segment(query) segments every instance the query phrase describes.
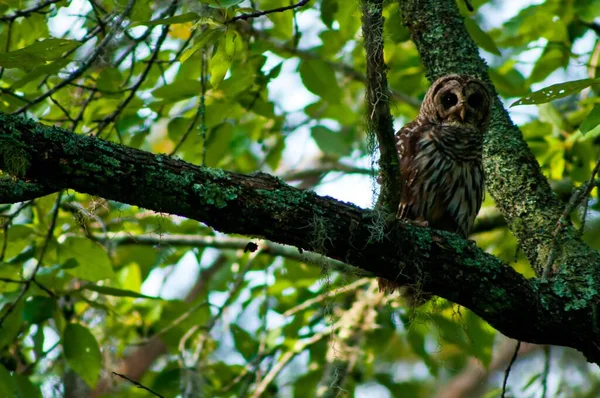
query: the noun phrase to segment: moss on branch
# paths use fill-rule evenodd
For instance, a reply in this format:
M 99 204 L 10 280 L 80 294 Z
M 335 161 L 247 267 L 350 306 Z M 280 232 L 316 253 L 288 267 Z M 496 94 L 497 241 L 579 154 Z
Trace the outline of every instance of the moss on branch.
M 563 280 L 538 282 L 528 280 L 500 260 L 453 234 L 416 227 L 399 222 L 383 226 L 382 239 L 373 240 L 371 227 L 378 213 L 294 188 L 267 174 L 261 173 L 245 175 L 197 166 L 162 155 L 157 155 L 86 136 L 77 135 L 58 128 L 44 126 L 29 120 L 0 114 L 0 146 L 17 139 L 30 162 L 23 176 L 32 192 L 36 183 L 41 194 L 66 188 L 161 212 L 175 214 L 200 221 L 222 232 L 264 237 L 272 241 L 308 250 L 318 247 L 331 258 L 345 262 L 375 275 L 405 283 L 413 283 L 418 275 L 424 289 L 468 307 L 506 335 L 525 341 L 570 346 L 581 350 L 591 361 L 600 362 L 600 348 L 593 343 L 600 340 L 600 332 L 594 324 L 592 297 L 575 290 Z M 327 227 L 326 236 L 316 236 L 312 224 L 315 219 Z M 7 159 L 0 152 L 0 169 L 5 170 Z M 591 292 L 590 281 L 584 280 L 587 292 Z M 17 179 L 15 186 L 24 183 Z

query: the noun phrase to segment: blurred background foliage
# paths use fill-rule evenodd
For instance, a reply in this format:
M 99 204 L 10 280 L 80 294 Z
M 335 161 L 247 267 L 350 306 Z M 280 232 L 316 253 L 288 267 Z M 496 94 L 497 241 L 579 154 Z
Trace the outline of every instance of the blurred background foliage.
M 442 397 L 499 396 L 503 373 L 516 345 L 469 311 L 440 298 L 413 311 L 397 296 L 383 297 L 368 278 L 335 272 L 323 256 L 311 264 L 295 249 L 255 240 L 257 250 L 247 250 L 248 238 L 224 236 L 199 223 L 69 191 L 26 202 L 1 206 L 0 299 L 3 305 L 0 338 L 0 397 L 106 396 L 273 396 Z M 374 204 L 376 159 L 364 127 L 365 62 L 358 3 L 338 0 L 313 0 L 304 6 L 245 20 L 237 16 L 291 5 L 290 0 L 118 0 L 5 0 L 0 3 L 0 111 L 27 115 L 40 121 L 156 153 L 171 154 L 192 163 L 244 173 L 270 172 L 297 186 L 368 207 Z M 472 0 L 476 12 L 468 12 L 462 0 L 457 2 L 469 31 L 490 66 L 490 76 L 507 106 L 543 87 L 572 80 L 600 77 L 600 0 L 498 1 Z M 509 108 L 557 194 L 567 202 L 574 188 L 588 179 L 599 152 L 600 114 L 598 88 L 588 83 L 556 101 Z M 573 350 L 524 344 L 507 385 L 514 397 L 597 397 L 600 389 L 598 369 Z M 400 17 L 396 1 L 385 2 L 384 40 L 392 109 L 396 129 L 414 118 L 428 85 L 419 56 Z M 534 275 L 488 195 L 472 238 L 482 248 L 508 262 L 528 277 Z M 586 220 L 585 240 L 600 249 L 600 212 L 596 189 L 575 222 Z M 123 374 L 155 392 L 150 392 L 111 372 Z

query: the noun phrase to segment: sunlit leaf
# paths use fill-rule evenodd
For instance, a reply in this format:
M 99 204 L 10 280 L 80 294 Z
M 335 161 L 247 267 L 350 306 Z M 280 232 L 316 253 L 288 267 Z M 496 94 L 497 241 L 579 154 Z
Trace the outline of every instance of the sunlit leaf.
M 549 102 L 578 92 L 591 85 L 600 84 L 600 79 L 581 79 L 583 80 L 578 80 L 552 85 L 538 91 L 534 92 L 527 96 L 518 100 L 511 105 L 511 107 L 520 105 L 541 104 Z
M 105 295 L 121 297 L 127 297 L 140 298 L 160 300 L 162 299 L 160 297 L 156 297 L 148 296 L 143 294 L 128 290 L 122 289 L 106 286 L 102 286 L 90 283 L 89 283 L 82 287 L 86 290 L 93 291 Z
M 65 329 L 62 340 L 63 351 L 68 364 L 91 388 L 95 387 L 100 375 L 100 371 L 102 367 L 102 360 L 100 350 L 95 338 L 87 328 L 79 324 L 71 323 Z
M 78 278 L 90 281 L 96 281 L 107 278 L 112 278 L 114 273 L 106 251 L 98 244 L 88 239 L 81 237 L 70 237 L 60 246 L 60 258 L 63 263 L 71 259 L 77 261 L 78 267 L 68 267 L 65 271 Z
M 311 134 L 313 138 L 316 142 L 320 149 L 325 153 L 329 153 L 334 154 L 340 156 L 344 156 L 348 154 L 349 150 L 349 146 L 342 138 L 340 134 L 333 131 L 323 126 L 316 126 L 311 129 Z
M 315 94 L 320 96 L 330 102 L 337 102 L 340 100 L 341 94 L 334 71 L 330 65 L 320 60 L 304 60 L 300 62 L 299 73 L 306 88 Z
M 218 88 L 220 84 L 223 80 L 234 58 L 228 54 L 226 48 L 228 47 L 225 43 L 226 40 L 221 40 L 220 44 L 217 51 L 210 61 L 209 65 L 210 75 L 210 83 L 214 88 Z
M 579 128 L 582 134 L 586 134 L 593 129 L 594 129 L 600 125 L 600 104 L 597 104 L 591 111 L 581 124 Z
M 227 30 L 220 28 L 216 28 L 214 29 L 207 29 L 202 32 L 196 39 L 192 47 L 183 52 L 180 58 L 180 62 L 185 62 L 194 54 L 198 51 L 205 47 L 210 45 L 216 43 L 219 39 Z
M 166 25 L 179 24 L 198 20 L 200 16 L 194 12 L 188 12 L 188 13 L 177 15 L 172 17 L 164 18 L 143 22 L 137 22 L 131 25 L 134 25 L 132 26 L 143 25 L 147 26 Z
M 11 85 L 11 89 L 17 89 L 37 78 L 43 76 L 50 76 L 56 74 L 72 61 L 68 59 L 60 59 L 50 63 L 38 66 L 26 74 L 20 79 Z
M 235 324 L 231 325 L 231 330 L 233 337 L 235 346 L 238 351 L 243 355 L 246 360 L 252 359 L 257 353 L 259 344 L 249 333 L 239 326 Z
M 169 102 L 175 102 L 199 95 L 201 91 L 201 85 L 200 81 L 185 79 L 181 79 L 169 84 L 158 88 L 152 91 L 152 95 L 155 97 L 160 98 Z
M 480 47 L 489 52 L 496 55 L 501 56 L 501 53 L 494 41 L 488 34 L 479 27 L 479 25 L 472 20 L 466 17 L 465 22 L 465 26 L 468 32 L 473 39 Z

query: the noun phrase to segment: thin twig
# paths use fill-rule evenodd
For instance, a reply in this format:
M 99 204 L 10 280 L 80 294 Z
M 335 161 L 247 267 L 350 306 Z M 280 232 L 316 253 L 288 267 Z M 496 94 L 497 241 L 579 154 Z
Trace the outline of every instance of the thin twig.
M 154 49 L 146 66 L 137 82 L 130 88 L 129 94 L 125 99 L 110 115 L 103 119 L 101 123 L 99 123 L 98 129 L 95 135 L 99 137 L 105 127 L 116 119 L 134 97 L 142 84 L 146 79 L 160 52 L 162 46 L 167 37 L 170 25 L 164 25 L 160 36 L 155 44 Z M 172 14 L 176 10 L 177 6 L 178 0 L 173 0 L 169 8 L 168 15 Z
M 505 372 L 503 383 L 502 390 L 501 398 L 505 398 L 507 383 L 510 372 L 513 365 L 516 360 L 519 351 L 521 346 L 521 341 L 519 340 L 516 345 L 514 353 L 508 366 Z
M 63 0 L 47 0 L 37 5 L 32 7 L 28 9 L 19 10 L 14 13 L 10 15 L 0 17 L 0 22 L 11 22 L 18 18 L 22 17 L 26 17 L 33 13 L 37 12 L 50 5 L 51 5 L 59 2 Z
M 349 284 L 325 293 L 303 302 L 299 305 L 288 310 L 281 315 L 285 318 L 289 317 L 297 313 L 306 309 L 315 304 L 331 298 L 339 294 L 344 293 L 348 293 L 353 291 L 363 286 L 373 280 L 370 278 L 362 278 Z
M 134 380 L 125 375 L 118 373 L 113 371 L 112 373 L 113 377 L 115 375 L 127 380 L 139 388 L 147 391 L 155 396 L 163 398 L 165 398 L 165 397 L 149 388 Z
M 559 219 L 553 232 L 553 245 L 544 268 L 542 276 L 543 280 L 547 278 L 552 268 L 557 255 L 558 241 L 558 235 L 564 226 L 568 225 L 570 216 L 574 209 L 578 207 L 584 199 L 586 201 L 590 193 L 595 186 L 595 177 L 600 168 L 600 157 L 596 160 L 596 164 L 588 181 L 576 190 L 570 199 Z
M 239 20 L 247 20 L 253 18 L 264 16 L 272 13 L 281 12 L 301 7 L 307 4 L 311 0 L 302 0 L 297 3 L 289 6 L 286 6 L 264 11 L 260 11 L 252 13 L 247 14 L 243 14 L 232 18 L 226 22 L 227 24 L 232 23 Z
M 547 392 L 548 382 L 548 378 L 550 367 L 550 347 L 551 346 L 548 345 L 544 346 L 544 369 L 542 375 L 542 398 L 546 398 Z
M 0 319 L 0 327 L 2 327 L 3 323 L 14 310 L 18 304 L 24 297 L 30 287 L 33 281 L 34 283 L 35 277 L 41 266 L 50 241 L 53 235 L 59 210 L 63 191 L 60 191 L 54 205 L 51 222 L 47 232 L 45 240 L 40 252 L 37 263 L 32 272 L 31 276 L 24 281 L 22 290 L 17 298 L 9 304 L 6 311 Z
M 20 114 L 27 110 L 28 108 L 41 102 L 63 88 L 82 75 L 95 61 L 104 51 L 106 46 L 110 43 L 115 35 L 120 31 L 119 27 L 132 10 L 136 0 L 130 0 L 124 10 L 119 15 L 113 29 L 110 29 L 108 33 L 96 48 L 92 54 L 82 64 L 78 69 L 73 72 L 64 80 L 59 83 L 50 90 L 32 100 L 26 105 L 16 110 L 13 114 Z

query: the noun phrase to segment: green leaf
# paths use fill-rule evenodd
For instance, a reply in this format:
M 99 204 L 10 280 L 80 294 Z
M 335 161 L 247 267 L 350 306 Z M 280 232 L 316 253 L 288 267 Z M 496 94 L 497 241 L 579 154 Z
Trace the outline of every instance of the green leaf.
M 64 355 L 69 365 L 90 387 L 94 388 L 98 380 L 102 366 L 102 360 L 100 350 L 95 338 L 89 330 L 82 325 L 71 323 L 66 328 L 64 332 L 62 341 Z
M 162 298 L 158 297 L 149 296 L 129 290 L 122 289 L 111 287 L 105 286 L 101 286 L 91 283 L 87 283 L 83 288 L 83 289 L 97 292 L 104 295 L 114 296 L 121 297 L 126 297 L 141 298 L 157 300 L 162 300 Z
M 333 131 L 323 126 L 316 126 L 311 129 L 311 135 L 321 150 L 327 154 L 334 154 L 340 156 L 348 155 L 350 147 L 342 138 L 340 134 Z
M 24 304 L 22 299 L 17 304 L 12 312 L 5 318 L 0 331 L 0 350 L 1 350 L 10 344 L 14 343 L 21 330 L 23 324 L 23 320 L 21 316 Z M 15 301 L 20 293 L 20 290 L 9 294 L 5 294 L 0 297 L 7 302 L 11 303 Z M 0 317 L 6 316 L 6 313 L 8 309 L 8 305 L 4 305 L 4 307 L 0 313 Z M 0 397 L 2 397 L 1 393 Z
M 229 56 L 226 49 L 227 45 L 223 42 L 226 40 L 222 40 L 219 45 L 217 51 L 210 61 L 209 65 L 210 73 L 210 82 L 212 86 L 216 89 L 224 79 L 227 72 L 232 63 L 233 57 Z
M 336 103 L 340 101 L 341 95 L 341 91 L 338 85 L 334 70 L 330 65 L 320 60 L 304 60 L 300 62 L 299 71 L 302 81 L 308 90 L 317 95 L 330 102 Z
M 538 91 L 534 92 L 529 95 L 514 102 L 510 107 L 521 105 L 540 104 L 547 103 L 552 101 L 578 92 L 591 85 L 600 84 L 600 79 L 582 79 L 573 81 L 552 85 Z
M 199 95 L 201 91 L 201 84 L 198 80 L 185 79 L 181 79 L 169 84 L 158 88 L 152 91 L 152 95 L 157 98 L 161 98 L 168 102 L 175 102 Z
M 14 377 L 18 388 L 19 398 L 43 398 L 39 387 L 35 385 L 31 382 L 27 376 L 19 374 L 15 374 Z
M 211 167 L 216 167 L 225 156 L 230 147 L 233 136 L 233 126 L 229 123 L 224 123 L 219 125 L 211 130 L 206 141 L 207 150 L 206 151 L 206 166 Z
M 184 23 L 198 20 L 200 17 L 197 13 L 193 12 L 187 12 L 189 13 L 182 14 L 167 18 L 163 18 L 144 22 L 138 22 L 131 25 L 135 26 L 142 25 L 147 26 L 168 25 Z
M 207 46 L 216 43 L 226 31 L 225 29 L 221 28 L 216 28 L 214 29 L 208 29 L 204 31 L 196 38 L 195 42 L 192 47 L 183 52 L 180 58 L 180 62 L 185 62 L 194 54 L 198 51 Z
M 202 3 L 208 4 L 210 8 L 226 9 L 238 4 L 239 4 L 244 1 L 242 0 L 201 0 Z
M 239 326 L 235 324 L 231 325 L 231 330 L 234 340 L 234 344 L 236 348 L 242 355 L 246 360 L 251 360 L 257 354 L 259 345 L 257 341 L 245 330 Z
M 477 45 L 486 51 L 496 55 L 500 56 L 502 55 L 491 36 L 480 28 L 479 25 L 472 20 L 468 18 L 464 20 L 466 29 Z
M 486 322 L 480 318 L 471 311 L 466 311 L 465 317 L 466 325 L 466 331 L 469 342 L 469 353 L 480 360 L 483 365 L 486 369 L 488 368 L 492 358 L 492 351 L 495 335 L 495 330 Z
M 52 297 L 38 296 L 34 296 L 28 298 L 25 303 L 22 314 L 23 320 L 29 323 L 33 323 L 35 324 L 40 323 L 52 317 L 52 313 L 55 308 L 55 301 Z
M 528 80 L 530 83 L 542 81 L 558 68 L 564 67 L 568 66 L 569 60 L 569 52 L 568 48 L 562 47 L 557 47 L 554 42 L 552 45 L 547 45 L 544 51 L 540 57 L 536 62 L 534 67 Z
M 24 250 L 28 246 L 32 244 L 34 230 L 26 225 L 14 225 L 8 229 L 8 236 L 7 238 L 10 243 L 6 248 L 5 253 L 5 259 L 8 260 L 16 256 Z M 0 231 L 0 241 L 4 241 L 4 231 Z
M 321 17 L 324 24 L 330 29 L 332 29 L 332 25 L 334 21 L 335 14 L 338 10 L 339 5 L 337 0 L 329 0 L 322 3 L 320 7 Z
M 579 129 L 584 135 L 593 129 L 600 125 L 600 104 L 597 104 L 587 116 L 580 125 Z
M 60 247 L 59 258 L 60 262 L 65 262 L 72 258 L 76 260 L 79 266 L 66 269 L 66 272 L 78 278 L 94 282 L 100 280 L 114 277 L 114 272 L 107 253 L 99 244 L 82 237 L 69 237 Z
M 225 50 L 227 55 L 231 58 L 235 57 L 236 44 L 236 40 L 239 36 L 238 32 L 234 29 L 228 29 L 225 34 Z
M 120 89 L 120 85 L 122 81 L 122 75 L 119 69 L 115 67 L 107 68 L 102 71 L 99 76 L 96 83 L 98 90 L 103 91 L 117 91 Z
M 18 68 L 26 70 L 32 70 L 37 66 L 47 61 L 53 61 L 61 58 L 64 53 L 78 47 L 81 43 L 72 40 L 62 39 L 56 39 L 52 38 L 37 42 L 22 49 L 13 51 L 0 53 L 0 66 L 7 68 Z
M 46 64 L 35 67 L 34 69 L 27 73 L 21 78 L 10 86 L 12 90 L 17 89 L 37 78 L 43 76 L 50 76 L 56 74 L 71 62 L 70 59 L 60 59 L 48 64 Z
M 0 397 L 16 397 L 17 390 L 17 386 L 13 378 L 8 370 L 3 366 L 5 365 L 0 365 Z

